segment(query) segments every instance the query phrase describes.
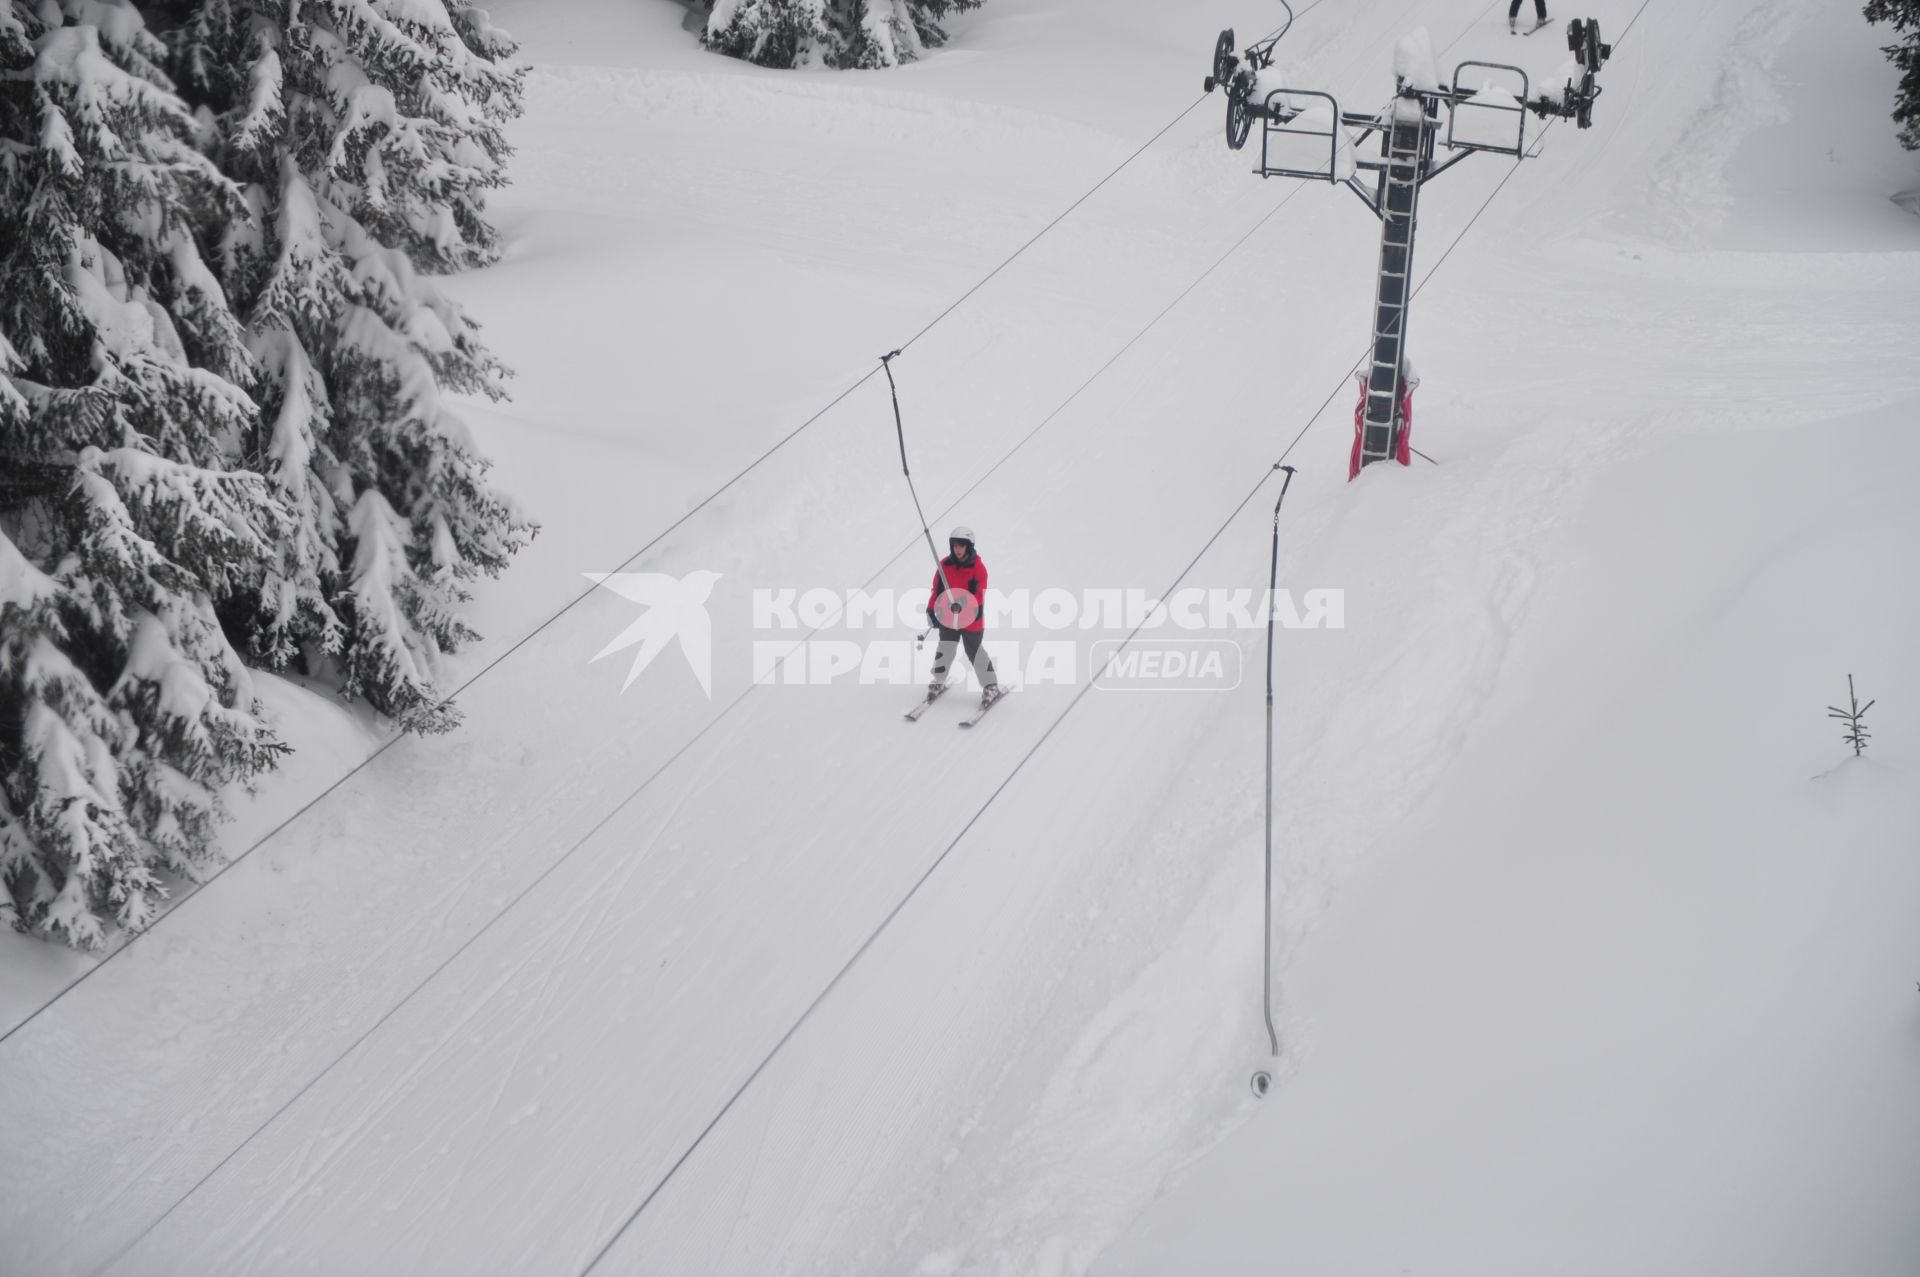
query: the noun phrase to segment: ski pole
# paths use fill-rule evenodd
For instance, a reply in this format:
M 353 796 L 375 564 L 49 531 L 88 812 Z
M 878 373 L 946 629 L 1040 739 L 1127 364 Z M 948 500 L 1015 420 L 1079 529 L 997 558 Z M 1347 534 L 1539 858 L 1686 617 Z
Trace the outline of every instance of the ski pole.
M 1285 477 L 1273 511 L 1269 592 L 1267 598 L 1266 737 L 1265 766 L 1265 927 L 1263 949 L 1263 1013 L 1273 1056 L 1279 1056 L 1279 1042 L 1273 1014 L 1272 971 L 1274 868 L 1273 841 L 1274 809 L 1274 657 L 1278 551 L 1281 508 L 1296 470 L 1293 466 L 1276 463 L 1275 469 L 1285 472 Z M 1262 1073 L 1255 1076 L 1255 1093 L 1264 1094 L 1263 1078 L 1270 1084 L 1270 1077 Z

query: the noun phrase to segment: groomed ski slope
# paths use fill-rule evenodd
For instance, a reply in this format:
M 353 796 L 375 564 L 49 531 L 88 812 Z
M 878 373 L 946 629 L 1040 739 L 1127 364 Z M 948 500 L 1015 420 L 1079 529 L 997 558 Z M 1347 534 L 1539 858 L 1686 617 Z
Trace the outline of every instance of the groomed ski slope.
M 1284 633 L 1279 674 L 1281 1086 L 1257 1106 L 1261 747 L 1258 633 L 1238 636 L 1249 678 L 1233 695 L 1139 696 L 1028 686 L 969 734 L 948 702 L 905 726 L 911 688 L 751 686 L 752 587 L 920 587 L 927 574 L 881 379 L 871 377 L 705 505 L 697 505 L 910 338 L 1193 101 L 1215 31 L 1276 26 L 1258 0 L 992 3 L 926 63 L 888 73 L 775 75 L 701 56 L 669 0 L 560 6 L 499 3 L 535 66 L 513 189 L 496 204 L 508 260 L 455 285 L 520 378 L 514 403 L 469 417 L 544 536 L 480 606 L 460 732 L 394 744 L 1 1045 L 0 1268 L 13 1273 L 580 1273 L 1050 1273 L 1190 1271 L 1911 1272 L 1918 1146 L 1913 639 L 1919 222 L 1883 197 L 1914 169 L 1885 135 L 1890 81 L 1871 32 L 1814 0 L 1587 5 L 1619 46 L 1591 132 L 1556 125 L 1521 167 L 1480 156 L 1433 185 L 1422 205 L 1415 442 L 1440 462 L 1343 481 L 1377 226 L 1345 192 L 1258 181 L 1220 144 L 1218 98 L 1195 110 L 1012 265 L 916 340 L 896 365 L 921 494 L 937 527 L 964 519 L 1005 587 L 1257 586 L 1267 571 L 1268 469 L 1295 437 L 1281 582 L 1346 590 L 1345 629 Z M 1385 99 L 1394 40 L 1425 25 L 1442 55 L 1560 64 L 1560 42 L 1510 39 L 1498 7 L 1473 0 L 1322 0 L 1282 46 L 1294 67 L 1356 107 Z M 579 575 L 714 571 L 712 699 L 672 649 L 621 694 L 627 659 L 590 660 L 637 612 Z M 242 851 L 377 743 L 347 716 L 283 683 L 290 733 L 315 747 L 235 825 Z M 1847 765 L 1824 715 L 1852 671 L 1879 701 L 1869 759 Z

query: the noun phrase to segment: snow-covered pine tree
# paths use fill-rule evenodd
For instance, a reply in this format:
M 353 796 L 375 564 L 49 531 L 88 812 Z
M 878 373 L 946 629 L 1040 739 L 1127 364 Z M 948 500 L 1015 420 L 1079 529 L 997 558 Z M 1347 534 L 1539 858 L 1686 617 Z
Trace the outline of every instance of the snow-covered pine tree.
M 283 748 L 261 722 L 247 674 L 216 619 L 215 608 L 260 587 L 288 520 L 264 480 L 234 468 L 259 413 L 237 381 L 251 377 L 252 359 L 196 244 L 196 231 L 245 213 L 240 193 L 193 147 L 195 124 L 158 67 L 166 52 L 130 5 L 112 0 L 0 0 L 0 384 L 0 886 L 0 916 L 82 946 L 101 942 L 103 917 L 137 928 L 153 915 L 164 869 L 191 875 L 206 865 L 222 787 L 268 769 Z
M 1920 150 L 1920 0 L 1868 0 L 1863 13 L 1870 23 L 1889 23 L 1901 37 L 1901 43 L 1884 47 L 1883 52 L 1901 73 L 1892 117 L 1899 126 L 1898 138 L 1907 150 Z
M 296 520 L 252 614 L 254 654 L 276 667 L 301 655 L 335 660 L 345 687 L 414 730 L 444 730 L 458 719 L 434 687 L 438 659 L 473 635 L 458 617 L 467 581 L 499 571 L 535 530 L 485 479 L 487 464 L 441 396 L 447 390 L 502 397 L 503 372 L 462 312 L 419 273 L 490 261 L 494 249 L 481 198 L 503 180 L 504 123 L 519 111 L 522 71 L 508 63 L 514 48 L 468 0 L 198 0 L 173 36 L 182 90 L 211 120 L 207 144 L 223 171 L 242 184 L 252 217 L 234 223 L 220 245 L 221 272 L 265 377 L 258 391 L 266 412 L 254 460 Z
M 834 67 L 882 68 L 914 60 L 948 38 L 939 23 L 952 13 L 977 8 L 984 0 L 714 0 L 702 37 L 703 43 L 712 50 L 767 66 L 792 67 L 817 63 Z
M 952 14 L 978 8 L 985 0 L 863 0 L 856 0 L 847 6 L 856 20 L 855 65 L 866 67 L 890 66 L 913 60 L 928 48 L 938 47 L 946 42 L 948 35 L 940 23 Z
M 827 0 L 715 0 L 700 40 L 713 51 L 766 66 L 789 67 L 810 65 L 817 60 L 833 65 L 839 49 L 839 34 L 826 18 Z

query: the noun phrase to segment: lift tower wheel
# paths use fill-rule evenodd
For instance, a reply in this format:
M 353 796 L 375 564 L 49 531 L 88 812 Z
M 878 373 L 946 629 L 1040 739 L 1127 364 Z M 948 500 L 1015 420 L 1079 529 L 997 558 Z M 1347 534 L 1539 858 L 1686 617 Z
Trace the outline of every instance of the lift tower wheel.
M 1238 60 L 1234 55 L 1235 34 L 1232 28 L 1222 30 L 1217 40 L 1211 73 L 1205 81 L 1205 90 L 1210 94 L 1216 87 L 1229 86 Z

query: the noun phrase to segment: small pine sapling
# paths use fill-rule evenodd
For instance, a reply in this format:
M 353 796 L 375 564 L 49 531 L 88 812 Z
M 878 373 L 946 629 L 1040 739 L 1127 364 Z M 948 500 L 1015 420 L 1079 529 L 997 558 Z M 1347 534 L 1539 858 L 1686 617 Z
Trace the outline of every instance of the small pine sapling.
M 1847 730 L 1843 735 L 1843 740 L 1852 747 L 1856 758 L 1862 754 L 1871 738 L 1861 718 L 1876 703 L 1871 700 L 1864 705 L 1859 704 L 1854 691 L 1853 676 L 1849 673 L 1849 708 L 1845 710 L 1835 707 L 1829 707 L 1829 717 L 1842 720 L 1848 724 Z

